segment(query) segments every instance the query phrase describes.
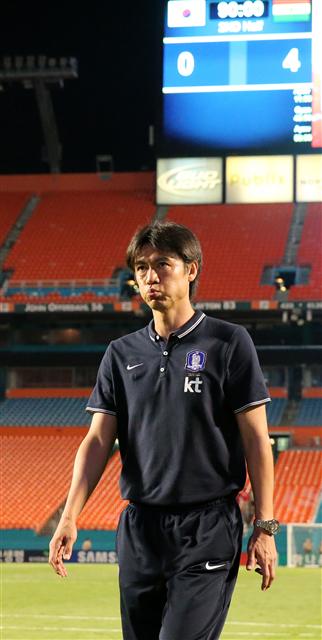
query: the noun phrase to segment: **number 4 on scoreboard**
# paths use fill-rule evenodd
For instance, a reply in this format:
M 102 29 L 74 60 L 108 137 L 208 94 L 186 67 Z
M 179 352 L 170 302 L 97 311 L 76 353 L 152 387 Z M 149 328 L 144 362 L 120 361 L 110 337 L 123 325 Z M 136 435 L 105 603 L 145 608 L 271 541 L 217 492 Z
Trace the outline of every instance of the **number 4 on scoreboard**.
M 293 73 L 297 73 L 301 66 L 301 63 L 299 55 L 299 49 L 297 48 L 291 48 L 284 59 L 282 64 L 282 68 L 290 70 Z

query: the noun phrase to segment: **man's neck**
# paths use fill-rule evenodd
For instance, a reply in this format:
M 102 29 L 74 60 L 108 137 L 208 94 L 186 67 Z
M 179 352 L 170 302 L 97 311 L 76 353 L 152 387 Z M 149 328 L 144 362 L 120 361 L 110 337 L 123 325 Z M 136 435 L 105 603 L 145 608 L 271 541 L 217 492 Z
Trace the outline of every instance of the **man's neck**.
M 153 311 L 154 325 L 156 333 L 166 340 L 169 338 L 169 335 L 177 330 L 186 323 L 192 318 L 195 312 L 189 301 L 189 305 L 180 310 L 176 309 L 171 309 L 164 313 L 157 311 Z

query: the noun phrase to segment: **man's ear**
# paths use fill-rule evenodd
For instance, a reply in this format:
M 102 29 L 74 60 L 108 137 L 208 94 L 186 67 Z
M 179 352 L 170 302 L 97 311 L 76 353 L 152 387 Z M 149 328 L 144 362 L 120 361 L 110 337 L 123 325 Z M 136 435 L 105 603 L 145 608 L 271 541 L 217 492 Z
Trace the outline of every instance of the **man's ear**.
M 197 276 L 198 272 L 198 265 L 197 261 L 194 261 L 188 264 L 188 280 L 191 282 L 195 280 Z

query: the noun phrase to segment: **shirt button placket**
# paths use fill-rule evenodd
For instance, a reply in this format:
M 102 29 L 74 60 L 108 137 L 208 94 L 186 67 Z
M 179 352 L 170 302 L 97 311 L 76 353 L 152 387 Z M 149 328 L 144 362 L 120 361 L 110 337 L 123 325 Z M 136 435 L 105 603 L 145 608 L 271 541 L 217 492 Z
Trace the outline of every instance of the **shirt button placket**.
M 160 370 L 160 377 L 164 377 L 166 375 L 166 371 L 167 363 L 166 359 L 169 354 L 167 350 L 163 350 L 165 351 L 162 351 L 161 363 Z

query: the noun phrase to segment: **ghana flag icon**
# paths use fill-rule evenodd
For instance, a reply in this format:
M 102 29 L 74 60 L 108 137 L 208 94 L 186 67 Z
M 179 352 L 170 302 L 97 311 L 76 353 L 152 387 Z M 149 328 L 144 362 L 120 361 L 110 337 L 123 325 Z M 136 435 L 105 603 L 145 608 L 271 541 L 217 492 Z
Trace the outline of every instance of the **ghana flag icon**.
M 289 22 L 294 21 L 309 21 L 311 16 L 311 0 L 273 0 L 272 13 L 274 21 L 285 21 Z

